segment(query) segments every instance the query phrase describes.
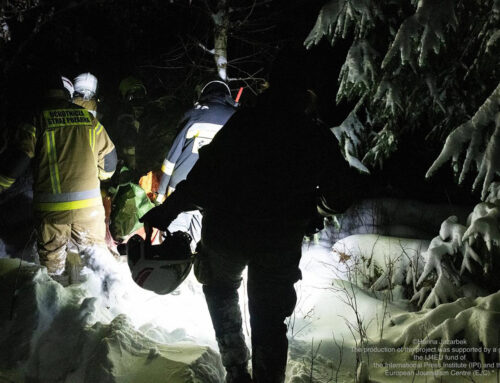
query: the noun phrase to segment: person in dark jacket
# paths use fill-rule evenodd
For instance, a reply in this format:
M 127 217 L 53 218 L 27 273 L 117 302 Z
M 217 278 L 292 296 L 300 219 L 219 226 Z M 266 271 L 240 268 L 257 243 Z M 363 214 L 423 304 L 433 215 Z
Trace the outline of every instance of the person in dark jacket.
M 125 78 L 120 82 L 119 89 L 122 102 L 111 132 L 111 137 L 116 141 L 118 157 L 121 163 L 127 167 L 128 172 L 120 171 L 119 183 L 130 181 L 138 183 L 139 178 L 151 171 L 159 171 L 164 157 L 164 148 L 171 145 L 175 136 L 175 127 L 170 124 L 171 119 L 170 115 L 177 116 L 172 99 L 163 98 L 155 98 L 148 93 L 142 81 L 134 77 L 130 76 Z
M 158 191 L 157 202 L 163 202 L 175 189 L 178 183 L 185 179 L 198 159 L 200 148 L 210 143 L 214 137 L 235 111 L 235 103 L 231 97 L 230 89 L 227 84 L 219 80 L 209 81 L 202 89 L 197 103 L 183 117 L 180 123 L 180 130 L 173 143 L 162 166 L 162 176 Z M 197 209 L 179 214 L 169 228 L 171 232 L 180 230 L 189 233 L 193 239 L 191 247 L 194 251 L 201 234 L 201 214 Z
M 301 70 L 301 57 L 282 55 L 270 77 L 270 88 L 263 94 L 253 108 L 243 108 L 236 112 L 213 139 L 211 144 L 201 149 L 199 159 L 185 180 L 177 185 L 176 189 L 164 204 L 151 210 L 141 220 L 149 225 L 163 229 L 181 212 L 197 206 L 203 209 L 202 232 L 199 253 L 195 259 L 195 275 L 202 284 L 223 362 L 227 372 L 226 382 L 284 382 L 288 345 L 284 320 L 293 313 L 297 298 L 294 285 L 301 277 L 299 266 L 303 238 L 318 215 L 317 201 L 322 194 L 328 194 L 329 210 L 340 212 L 348 207 L 356 193 L 357 174 L 342 157 L 337 141 L 329 130 L 317 125 L 307 113 L 309 96 L 307 77 L 295 72 L 293 82 L 279 70 L 286 67 Z M 242 272 L 248 267 L 248 304 L 250 315 L 252 355 L 252 379 L 247 370 L 250 354 L 245 342 L 237 291 L 242 281 Z

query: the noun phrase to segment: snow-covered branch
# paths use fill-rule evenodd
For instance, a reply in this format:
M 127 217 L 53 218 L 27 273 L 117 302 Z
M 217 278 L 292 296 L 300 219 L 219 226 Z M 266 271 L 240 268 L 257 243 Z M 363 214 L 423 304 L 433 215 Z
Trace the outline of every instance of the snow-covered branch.
M 500 172 L 500 82 L 492 93 L 481 106 L 470 120 L 467 121 L 450 133 L 439 156 L 434 162 L 427 172 L 426 177 L 432 176 L 436 170 L 449 160 L 451 159 L 456 173 L 460 170 L 460 175 L 459 182 L 462 182 L 469 171 L 472 163 L 475 163 L 479 172 L 474 182 L 474 188 L 482 183 L 482 199 L 486 198 L 489 186 L 493 180 L 496 173 Z M 459 165 L 460 157 L 464 150 L 465 144 L 468 144 L 465 153 L 465 158 L 461 170 Z M 494 132 L 490 135 L 488 134 L 494 126 Z M 486 151 L 483 150 L 486 145 Z
M 344 97 L 351 99 L 355 96 L 362 96 L 369 92 L 375 81 L 378 64 L 375 62 L 379 55 L 371 46 L 367 40 L 360 40 L 352 44 L 348 52 L 347 57 L 343 65 L 339 76 L 340 84 L 337 96 L 337 102 Z
M 359 149 L 365 140 L 364 136 L 367 134 L 367 128 L 360 122 L 353 110 L 349 115 L 342 123 L 340 126 L 331 128 L 331 130 L 334 134 L 342 147 L 344 155 L 351 166 L 356 168 L 365 173 L 370 173 L 368 169 L 359 159 L 360 154 Z
M 323 37 L 328 37 L 333 45 L 338 38 L 345 38 L 352 28 L 356 37 L 362 38 L 375 24 L 375 20 L 380 16 L 380 12 L 375 3 L 368 0 L 332 0 L 323 6 L 319 14 L 315 25 L 309 34 L 304 43 L 307 48 L 317 45 Z
M 456 2 L 453 0 L 444 0 L 437 2 L 430 0 L 419 0 L 415 14 L 407 18 L 401 25 L 392 44 L 385 57 L 382 63 L 382 68 L 386 67 L 391 60 L 399 53 L 402 65 L 411 59 L 413 52 L 418 52 L 418 64 L 421 66 L 425 65 L 430 50 L 439 55 L 440 47 L 446 43 L 445 32 L 447 28 L 455 29 L 458 23 L 455 13 Z

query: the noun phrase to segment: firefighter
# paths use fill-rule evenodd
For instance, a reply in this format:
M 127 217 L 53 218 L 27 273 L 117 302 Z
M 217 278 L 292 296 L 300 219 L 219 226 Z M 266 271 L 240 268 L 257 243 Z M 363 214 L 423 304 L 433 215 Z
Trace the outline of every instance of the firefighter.
M 119 85 L 119 90 L 123 102 L 124 110 L 118 115 L 117 122 L 116 135 L 119 136 L 119 158 L 122 159 L 129 170 L 134 171 L 137 169 L 137 144 L 140 137 L 140 129 L 141 125 L 140 120 L 143 114 L 146 101 L 147 91 L 141 80 L 131 76 L 122 80 Z
M 64 284 L 70 282 L 66 269 L 67 248 L 70 241 L 80 248 L 94 244 L 104 244 L 105 236 L 104 211 L 100 191 L 100 181 L 111 177 L 115 169 L 117 160 L 114 146 L 103 126 L 86 109 L 71 102 L 68 98 L 60 76 L 43 73 L 43 102 L 29 121 L 21 125 L 18 129 L 16 139 L 0 169 L 0 190 L 8 189 L 31 163 L 33 170 L 34 211 L 38 253 L 41 265 L 45 266 L 49 275 Z
M 170 108 L 173 104 L 171 98 L 163 96 L 151 101 L 148 90 L 140 79 L 130 76 L 123 79 L 119 85 L 119 90 L 122 101 L 113 131 L 111 135 L 117 143 L 118 157 L 127 168 L 128 172 L 121 171 L 120 176 L 121 182 L 131 181 L 136 182 L 144 175 L 152 171 L 160 171 L 165 146 L 169 147 L 175 137 L 175 133 L 171 127 L 169 115 L 177 115 Z M 169 113 L 165 112 L 169 108 Z
M 63 77 L 63 82 L 66 89 L 72 94 L 71 98 L 72 102 L 86 109 L 95 117 L 99 117 L 99 121 L 102 117 L 102 114 L 97 112 L 98 100 L 97 96 L 98 86 L 98 81 L 95 75 L 85 71 L 74 78 L 73 92 L 71 92 L 68 80 Z M 119 256 L 115 243 L 109 230 L 110 217 L 111 211 L 111 196 L 108 192 L 109 183 L 105 182 L 101 185 L 102 187 L 101 192 L 103 200 L 103 204 L 105 209 L 106 235 L 106 242 L 109 250 L 115 257 Z M 75 266 L 69 258 L 72 273 L 78 273 L 78 271 L 72 271 L 80 268 L 78 262 Z
M 200 148 L 210 143 L 213 138 L 235 111 L 235 103 L 231 96 L 230 89 L 226 83 L 218 80 L 208 82 L 202 89 L 199 98 L 194 107 L 187 112 L 181 120 L 178 134 L 162 166 L 162 176 L 156 201 L 160 203 L 175 190 L 177 184 L 186 178 L 188 174 L 198 159 Z M 168 229 L 172 232 L 179 231 L 188 232 L 193 239 L 191 247 L 194 251 L 201 234 L 201 213 L 196 210 L 181 213 Z
M 282 54 L 274 66 L 270 78 L 270 88 L 260 95 L 256 107 L 239 109 L 208 145 L 202 148 L 198 160 L 186 178 L 166 200 L 163 204 L 150 210 L 140 221 L 164 231 L 179 213 L 197 206 L 203 209 L 202 231 L 199 250 L 195 260 L 195 274 L 203 288 L 223 363 L 227 371 L 226 382 L 284 383 L 288 346 L 285 319 L 293 313 L 297 298 L 294 285 L 301 277 L 299 266 L 303 238 L 317 220 L 319 196 L 329 195 L 328 209 L 323 206 L 321 211 L 342 211 L 349 206 L 357 191 L 357 173 L 352 170 L 342 156 L 337 142 L 329 130 L 314 123 L 312 117 L 308 115 L 310 95 L 304 55 Z M 250 355 L 244 339 L 238 293 L 244 269 L 248 266 L 247 288 L 251 330 L 252 360 L 252 378 L 246 370 Z

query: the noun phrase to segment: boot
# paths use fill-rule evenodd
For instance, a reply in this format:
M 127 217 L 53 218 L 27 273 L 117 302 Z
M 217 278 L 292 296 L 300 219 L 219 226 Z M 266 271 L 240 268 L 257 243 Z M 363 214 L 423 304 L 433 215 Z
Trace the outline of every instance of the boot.
M 252 371 L 254 382 L 259 383 L 284 383 L 285 379 L 285 375 L 287 355 L 287 350 L 281 350 L 276 347 L 263 346 L 259 345 L 252 345 Z
M 81 274 L 83 267 L 83 263 L 78 252 L 68 251 L 67 257 L 66 268 L 67 272 L 69 276 L 69 284 L 75 284 L 84 282 L 87 279 Z
M 70 280 L 69 275 L 65 272 L 59 275 L 53 274 L 49 274 L 49 275 L 53 280 L 57 282 L 64 287 L 66 287 L 70 285 Z
M 252 379 L 249 373 L 248 374 L 247 363 L 240 365 L 236 366 L 232 366 L 226 367 L 227 375 L 226 373 L 226 378 L 225 383 L 252 383 Z

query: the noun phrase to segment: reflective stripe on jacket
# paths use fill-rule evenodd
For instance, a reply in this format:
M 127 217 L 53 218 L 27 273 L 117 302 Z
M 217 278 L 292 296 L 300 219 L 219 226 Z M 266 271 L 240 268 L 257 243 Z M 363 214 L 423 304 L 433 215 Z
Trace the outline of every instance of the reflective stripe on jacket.
M 202 104 L 198 104 L 191 110 L 187 112 L 183 119 L 184 126 L 175 139 L 171 148 L 161 168 L 163 173 L 159 188 L 159 194 L 170 194 L 175 188 L 178 183 L 185 179 L 199 157 L 199 149 L 211 142 L 214 137 L 235 111 L 235 108 L 227 103 L 221 97 L 215 96 L 212 99 Z

